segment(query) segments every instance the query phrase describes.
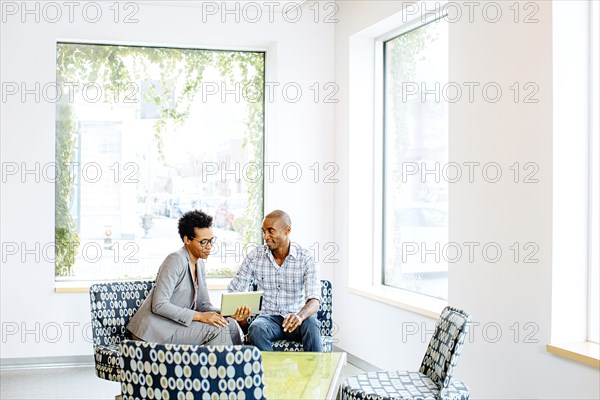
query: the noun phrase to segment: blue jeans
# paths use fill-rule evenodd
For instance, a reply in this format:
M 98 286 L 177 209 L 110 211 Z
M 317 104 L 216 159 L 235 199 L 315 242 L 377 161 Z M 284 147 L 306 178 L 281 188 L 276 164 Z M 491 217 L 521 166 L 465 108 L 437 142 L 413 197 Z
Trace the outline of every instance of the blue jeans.
M 310 352 L 323 352 L 320 331 L 320 321 L 314 315 L 303 321 L 301 325 L 292 332 L 283 332 L 282 324 L 285 317 L 279 315 L 260 315 L 249 325 L 248 336 L 250 343 L 262 351 L 273 351 L 273 342 L 282 339 L 290 341 L 302 342 L 305 351 Z

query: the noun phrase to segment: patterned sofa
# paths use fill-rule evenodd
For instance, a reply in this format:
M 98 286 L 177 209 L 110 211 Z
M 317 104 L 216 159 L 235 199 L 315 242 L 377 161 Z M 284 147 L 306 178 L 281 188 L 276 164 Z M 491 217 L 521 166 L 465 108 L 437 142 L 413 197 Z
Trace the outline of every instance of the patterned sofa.
M 97 376 L 103 379 L 119 382 L 121 381 L 121 370 L 119 362 L 119 344 L 125 340 L 131 338 L 125 328 L 131 318 L 141 305 L 154 285 L 154 280 L 144 281 L 126 281 L 101 283 L 92 285 L 89 290 L 92 321 L 93 342 L 96 372 Z M 332 290 L 330 281 L 322 280 L 322 300 L 317 316 L 321 323 L 321 331 L 324 351 L 332 351 L 333 344 L 332 335 L 333 330 L 332 311 Z M 275 351 L 302 351 L 302 343 L 281 340 L 275 343 Z

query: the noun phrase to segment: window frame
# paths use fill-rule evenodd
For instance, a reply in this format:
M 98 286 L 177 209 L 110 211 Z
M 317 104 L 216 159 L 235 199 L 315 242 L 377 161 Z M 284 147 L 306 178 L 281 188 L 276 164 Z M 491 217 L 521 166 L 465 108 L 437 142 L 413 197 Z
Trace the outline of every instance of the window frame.
M 375 175 L 376 188 L 375 193 L 375 221 L 379 222 L 378 229 L 375 229 L 375 233 L 380 236 L 375 238 L 375 243 L 381 243 L 378 250 L 376 246 L 374 265 L 380 267 L 374 269 L 374 281 L 379 283 L 383 286 L 415 294 L 424 298 L 436 298 L 429 295 L 387 285 L 384 280 L 385 258 L 386 251 L 385 246 L 385 193 L 386 189 L 384 184 L 387 172 L 384 167 L 386 162 L 384 151 L 386 136 L 385 122 L 387 118 L 385 111 L 386 107 L 386 55 L 385 51 L 386 43 L 401 36 L 435 23 L 447 17 L 447 13 L 442 13 L 437 8 L 435 12 L 421 15 L 399 28 L 379 37 L 376 42 L 376 81 L 375 86 L 377 90 L 376 97 L 377 101 L 376 106 L 376 127 L 375 160 L 381 160 L 380 164 L 376 162 Z M 437 299 L 447 302 L 447 299 Z
M 598 196 L 591 191 L 594 178 L 593 169 L 597 164 L 592 160 L 594 143 L 593 134 L 598 131 L 597 115 L 593 107 L 597 108 L 598 74 L 597 50 L 598 42 L 598 7 L 594 0 L 573 4 L 559 2 L 553 5 L 553 139 L 553 225 L 551 319 L 551 338 L 545 349 L 549 353 L 595 367 L 600 369 L 600 344 L 590 341 L 590 328 L 593 306 L 598 306 L 592 295 L 592 280 L 594 276 L 594 259 L 598 259 L 593 254 L 594 227 L 591 218 L 599 220 L 593 210 L 598 210 L 598 205 L 593 203 Z
M 59 44 L 73 44 L 107 46 L 141 47 L 152 48 L 163 48 L 177 50 L 197 50 L 210 51 L 263 53 L 263 74 L 262 78 L 264 83 L 268 82 L 269 71 L 275 69 L 276 61 L 268 55 L 275 49 L 275 45 L 241 46 L 192 46 L 184 44 L 163 43 L 125 42 L 110 40 L 96 40 L 64 39 L 57 39 L 54 45 L 55 52 Z M 54 292 L 59 293 L 75 293 L 88 292 L 90 285 L 97 283 L 99 279 L 90 280 L 85 278 L 69 280 L 56 280 L 57 275 L 54 275 Z M 262 110 L 263 127 L 262 132 L 262 162 L 264 171 L 264 163 L 267 158 L 267 144 L 269 127 L 272 122 L 268 117 L 268 102 L 263 99 Z M 207 285 L 210 290 L 221 290 L 226 288 L 232 277 L 207 277 Z M 262 184 L 262 200 L 260 212 L 264 215 L 264 210 L 267 186 L 263 177 Z M 81 202 L 76 200 L 77 214 L 74 218 L 79 231 Z M 77 134 L 74 153 L 81 155 L 80 138 Z M 131 278 L 105 278 L 109 280 L 120 281 L 132 280 Z M 156 265 L 157 272 L 160 264 L 161 260 Z M 266 84 L 263 89 L 266 93 Z M 80 180 L 79 174 L 75 177 Z M 80 182 L 74 182 L 76 186 Z
M 600 321 L 598 315 L 599 311 L 600 287 L 600 273 L 599 269 L 600 259 L 599 248 L 600 234 L 599 230 L 600 220 L 600 199 L 599 194 L 600 164 L 600 111 L 600 59 L 600 5 L 594 1 L 589 2 L 590 12 L 590 95 L 589 103 L 590 117 L 589 142 L 589 159 L 588 206 L 589 223 L 588 232 L 588 289 L 587 341 L 599 345 L 600 341 L 598 325 Z
M 445 16 L 441 11 L 447 2 L 442 0 L 426 16 L 410 14 L 403 10 L 393 17 L 383 20 L 356 34 L 351 36 L 349 46 L 350 77 L 349 134 L 350 160 L 354 156 L 360 156 L 367 162 L 368 168 L 361 168 L 350 163 L 350 215 L 356 215 L 363 210 L 365 206 L 372 210 L 366 221 L 353 218 L 349 221 L 349 250 L 350 265 L 348 291 L 353 294 L 436 319 L 448 301 L 384 285 L 382 281 L 383 259 L 383 161 L 383 120 L 384 106 L 383 77 L 383 45 L 385 41 Z M 362 233 L 366 229 L 370 229 L 372 234 L 367 251 L 360 251 L 366 246 L 357 246 L 366 238 L 357 236 L 353 232 Z M 354 198 L 353 194 L 364 194 L 365 187 L 372 189 L 369 197 Z M 365 140 L 364 131 L 373 133 L 370 140 Z M 398 20 L 407 21 L 398 26 Z M 364 269 L 365 263 L 371 267 Z

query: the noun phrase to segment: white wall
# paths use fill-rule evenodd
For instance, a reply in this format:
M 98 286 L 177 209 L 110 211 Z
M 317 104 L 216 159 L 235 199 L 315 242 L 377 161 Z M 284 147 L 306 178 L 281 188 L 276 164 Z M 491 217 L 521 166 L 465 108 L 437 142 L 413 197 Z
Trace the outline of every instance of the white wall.
M 313 15 L 306 10 L 297 22 L 290 22 L 296 17 L 282 18 L 283 3 L 271 14 L 265 9 L 259 22 L 251 23 L 255 16 L 240 9 L 238 14 L 205 13 L 203 7 L 183 2 L 173 6 L 160 2 L 137 2 L 136 23 L 115 23 L 112 2 L 103 4 L 101 21 L 94 23 L 87 22 L 82 13 L 83 2 L 74 10 L 72 23 L 69 19 L 69 8 L 63 7 L 60 22 L 52 23 L 47 20 L 56 18 L 55 9 L 43 9 L 40 2 L 27 4 L 34 14 L 23 14 L 21 9 L 3 9 L 1 31 L 1 82 L 25 82 L 30 89 L 37 81 L 42 85 L 56 80 L 55 49 L 57 40 L 129 44 L 168 45 L 206 48 L 267 49 L 267 81 L 277 83 L 274 102 L 267 105 L 266 162 L 299 163 L 303 176 L 295 184 L 283 178 L 280 167 L 273 181 L 266 184 L 265 210 L 279 208 L 289 211 L 293 220 L 293 239 L 308 247 L 316 242 L 322 247 L 333 240 L 331 209 L 333 202 L 333 184 L 314 183 L 309 167 L 315 163 L 331 162 L 333 155 L 333 105 L 314 98 L 310 86 L 317 82 L 320 87 L 333 80 L 334 25 L 314 21 Z M 54 241 L 54 185 L 32 175 L 7 177 L 2 183 L 1 204 L 1 243 L 18 243 L 19 254 L 4 257 L 4 248 L 0 276 L 1 288 L 2 358 L 91 355 L 92 348 L 89 338 L 92 331 L 83 327 L 90 321 L 89 298 L 87 293 L 58 294 L 54 292 L 54 265 L 38 254 L 24 254 L 22 243 L 32 250 L 37 242 L 43 245 Z M 32 94 L 22 103 L 20 96 L 9 96 L 1 105 L 1 163 L 24 163 L 30 169 L 37 163 L 54 162 L 55 132 L 54 127 L 55 105 L 43 99 L 37 104 Z M 299 83 L 303 93 L 297 104 L 285 100 L 281 89 L 286 83 Z M 332 278 L 332 264 L 322 264 L 322 277 Z M 120 21 L 134 9 L 121 8 Z M 94 16 L 91 8 L 86 16 L 90 21 Z M 8 2 L 20 8 L 24 3 Z M 39 7 L 37 23 L 35 5 Z M 222 2 L 211 2 L 219 8 Z
M 460 243 L 474 241 L 482 243 L 497 242 L 505 253 L 497 263 L 486 263 L 479 253 L 474 264 L 465 258 L 449 267 L 449 304 L 472 312 L 475 325 L 463 351 L 455 376 L 471 386 L 473 398 L 598 398 L 600 394 L 598 370 L 551 355 L 544 350 L 550 340 L 552 259 L 552 158 L 553 140 L 552 117 L 552 2 L 534 2 L 537 23 L 523 23 L 523 18 L 535 10 L 520 3 L 519 22 L 515 24 L 510 2 L 495 2 L 502 5 L 502 17 L 495 23 L 494 3 L 483 15 L 484 2 L 476 2 L 473 20 L 469 22 L 468 6 L 458 1 L 464 15 L 450 25 L 450 82 L 479 82 L 481 87 L 488 82 L 497 82 L 503 90 L 503 97 L 496 103 L 484 101 L 480 90 L 472 104 L 466 98 L 450 106 L 450 162 L 498 162 L 505 177 L 496 184 L 487 183 L 480 173 L 473 184 L 464 179 L 450 186 L 450 241 Z M 365 243 L 357 253 L 373 251 L 368 241 L 370 225 L 369 202 L 371 187 L 367 179 L 371 149 L 367 144 L 372 140 L 372 124 L 365 124 L 363 136 L 354 135 L 354 114 L 361 111 L 352 107 L 352 91 L 361 90 L 362 83 L 350 82 L 351 64 L 350 42 L 365 36 L 365 29 L 400 12 L 401 2 L 373 1 L 343 1 L 341 5 L 336 32 L 335 76 L 342 89 L 341 101 L 336 109 L 336 157 L 345 176 L 335 193 L 336 205 L 335 216 L 336 238 L 342 245 L 341 268 L 336 269 L 334 318 L 339 327 L 338 346 L 384 369 L 418 369 L 434 324 L 432 319 L 352 294 L 348 291 L 349 269 L 372 267 L 350 255 L 351 243 Z M 510 167 L 515 162 L 523 164 L 530 162 L 538 164 L 537 183 L 514 182 Z M 539 246 L 536 263 L 523 263 L 523 244 L 533 242 Z M 537 85 L 536 103 L 523 103 L 523 87 L 529 81 Z M 361 185 L 366 195 L 361 214 L 357 214 L 356 194 Z M 521 243 L 519 262 L 513 262 L 510 247 L 515 242 Z M 518 81 L 521 89 L 519 101 L 515 103 L 510 86 Z M 416 335 L 406 335 L 407 328 L 418 328 Z M 363 157 L 356 152 L 362 145 L 365 149 Z

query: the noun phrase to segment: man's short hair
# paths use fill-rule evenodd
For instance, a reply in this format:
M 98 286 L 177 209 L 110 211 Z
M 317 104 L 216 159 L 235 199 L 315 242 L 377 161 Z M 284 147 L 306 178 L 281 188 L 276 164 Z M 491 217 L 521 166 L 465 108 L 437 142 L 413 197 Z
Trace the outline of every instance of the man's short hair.
M 195 237 L 194 228 L 209 228 L 212 226 L 212 222 L 213 218 L 200 210 L 193 210 L 188 212 L 187 212 L 179 219 L 178 226 L 179 234 L 183 242 L 184 236 L 188 236 L 188 239 L 192 239 Z
M 273 218 L 282 220 L 286 226 L 290 226 L 291 228 L 291 219 L 289 215 L 285 212 L 281 210 L 274 210 L 265 216 L 265 219 L 269 218 Z

